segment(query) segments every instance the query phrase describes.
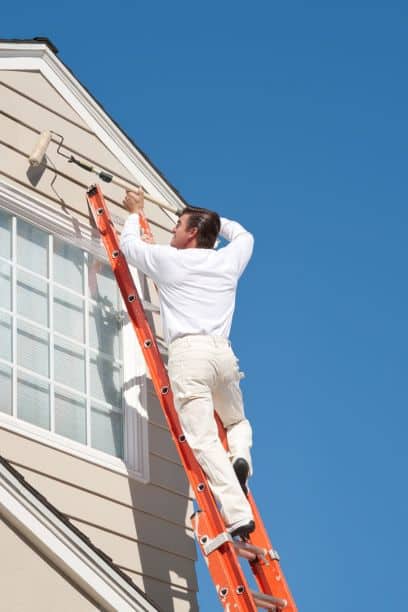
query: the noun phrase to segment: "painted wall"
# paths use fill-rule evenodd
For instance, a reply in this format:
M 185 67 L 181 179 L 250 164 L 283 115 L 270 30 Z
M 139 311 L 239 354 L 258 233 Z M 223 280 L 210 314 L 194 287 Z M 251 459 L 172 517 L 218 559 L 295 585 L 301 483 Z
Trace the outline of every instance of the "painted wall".
M 20 534 L 12 526 L 0 521 L 0 538 L 3 553 L 0 557 L 1 595 L 1 601 L 0 608 L 8 612 L 20 612 L 24 610 L 57 610 L 61 612 L 88 612 L 100 609 L 97 604 L 93 601 L 74 584 L 68 581 L 64 575 L 54 566 Z

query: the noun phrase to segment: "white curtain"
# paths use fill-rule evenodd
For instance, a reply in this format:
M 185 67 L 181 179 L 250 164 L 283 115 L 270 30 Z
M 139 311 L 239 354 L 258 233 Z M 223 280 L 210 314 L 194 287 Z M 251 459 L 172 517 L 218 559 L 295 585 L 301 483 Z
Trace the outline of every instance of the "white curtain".
M 0 256 L 11 260 L 11 216 L 4 212 L 0 210 Z
M 43 382 L 36 378 L 25 373 L 20 373 L 18 377 L 17 390 L 17 411 L 18 417 L 33 424 L 46 429 L 50 429 L 50 406 L 49 387 L 48 383 Z
M 12 414 L 12 368 L 2 363 L 0 363 L 0 411 L 8 414 Z
M 0 307 L 11 311 L 11 265 L 3 261 L 0 261 Z
M 86 401 L 78 396 L 57 388 L 55 394 L 55 431 L 59 434 L 81 443 L 86 443 Z
M 122 414 L 112 411 L 105 407 L 96 404 L 92 404 L 91 413 L 91 424 L 92 446 L 107 453 L 121 457 L 123 457 L 123 419 Z
M 17 263 L 45 277 L 48 277 L 48 234 L 30 224 L 18 219 L 17 226 Z
M 54 331 L 70 337 L 79 342 L 83 343 L 85 339 L 84 301 L 84 300 L 58 287 L 54 287 Z
M 54 255 L 53 259 L 54 275 L 54 281 L 82 295 L 84 292 L 84 252 L 80 249 L 63 242 L 57 238 L 54 238 Z
M 28 272 L 17 270 L 17 310 L 18 314 L 30 319 L 35 322 L 47 327 L 49 326 L 48 285 L 46 281 L 32 275 Z

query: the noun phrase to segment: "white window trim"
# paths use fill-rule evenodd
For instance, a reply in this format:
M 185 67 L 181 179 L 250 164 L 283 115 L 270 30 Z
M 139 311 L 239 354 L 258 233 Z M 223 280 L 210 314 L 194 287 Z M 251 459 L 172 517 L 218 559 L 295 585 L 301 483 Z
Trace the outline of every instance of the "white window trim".
M 123 378 L 125 382 L 124 399 L 124 460 L 107 454 L 31 424 L 0 412 L 0 427 L 9 430 L 87 461 L 129 476 L 145 483 L 150 480 L 149 463 L 147 402 L 146 367 L 142 352 L 136 339 L 131 323 L 127 319 L 123 326 L 122 336 L 123 348 Z M 75 224 L 68 213 L 56 210 L 37 198 L 22 191 L 0 179 L 0 204 L 1 208 L 90 253 L 108 262 L 98 231 L 76 220 Z M 133 276 L 141 296 L 141 284 L 138 275 L 134 270 Z M 133 381 L 131 385 L 126 385 L 126 381 Z

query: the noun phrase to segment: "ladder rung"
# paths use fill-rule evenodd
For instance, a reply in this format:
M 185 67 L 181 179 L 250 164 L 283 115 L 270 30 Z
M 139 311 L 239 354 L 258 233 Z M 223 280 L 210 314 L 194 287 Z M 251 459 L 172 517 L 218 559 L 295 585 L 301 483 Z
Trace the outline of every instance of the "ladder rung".
M 258 558 L 264 558 L 267 552 L 267 550 L 260 547 L 254 546 L 254 545 L 242 542 L 234 541 L 234 547 L 236 551 L 239 556 L 246 559 L 250 561 L 254 561 Z
M 160 313 L 160 308 L 156 305 L 146 300 L 143 300 L 142 303 L 143 309 L 146 311 L 157 313 Z
M 284 599 L 277 598 L 270 595 L 265 594 L 252 591 L 252 595 L 255 603 L 257 606 L 268 610 L 272 610 L 277 612 L 284 609 L 287 605 L 287 601 Z

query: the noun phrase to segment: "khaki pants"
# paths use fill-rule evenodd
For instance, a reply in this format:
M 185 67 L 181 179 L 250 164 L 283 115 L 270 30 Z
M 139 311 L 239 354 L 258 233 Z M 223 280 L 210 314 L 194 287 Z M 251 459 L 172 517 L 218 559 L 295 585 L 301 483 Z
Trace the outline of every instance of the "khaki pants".
M 231 463 L 238 457 L 244 457 L 248 462 L 252 473 L 250 450 L 252 443 L 252 431 L 249 423 L 245 416 L 241 391 L 239 387 L 240 374 L 237 360 L 227 339 L 218 336 L 190 335 L 175 340 L 169 347 L 169 360 L 168 371 L 176 408 L 184 434 L 199 463 L 206 474 L 212 491 L 221 508 L 222 513 L 227 526 L 243 520 L 251 520 L 252 512 L 235 474 Z M 228 443 L 230 451 L 229 456 L 220 442 L 213 409 L 217 411 L 227 432 Z

